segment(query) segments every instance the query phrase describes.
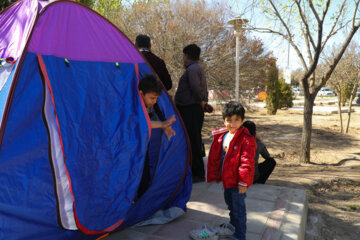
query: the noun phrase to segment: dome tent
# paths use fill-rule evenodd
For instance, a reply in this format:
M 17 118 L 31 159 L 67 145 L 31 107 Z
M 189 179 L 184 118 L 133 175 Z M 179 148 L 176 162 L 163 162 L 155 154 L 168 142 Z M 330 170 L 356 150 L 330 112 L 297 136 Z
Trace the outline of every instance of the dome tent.
M 145 74 L 152 72 L 149 66 L 130 41 L 115 26 L 95 12 L 77 3 L 68 1 L 57 1 L 50 3 L 34 0 L 21 0 L 0 13 L 0 58 L 4 59 L 0 70 L 0 239 L 93 239 L 105 233 L 124 228 L 146 219 L 159 210 L 178 208 L 184 211 L 191 192 L 190 154 L 188 140 L 180 117 L 165 90 L 158 100 L 158 104 L 166 119 L 175 113 L 177 121 L 172 125 L 177 134 L 169 142 L 162 132 L 156 137 L 151 137 L 150 120 L 137 88 L 137 84 Z M 154 170 L 151 185 L 143 195 L 136 199 L 149 143 L 157 149 L 152 157 Z

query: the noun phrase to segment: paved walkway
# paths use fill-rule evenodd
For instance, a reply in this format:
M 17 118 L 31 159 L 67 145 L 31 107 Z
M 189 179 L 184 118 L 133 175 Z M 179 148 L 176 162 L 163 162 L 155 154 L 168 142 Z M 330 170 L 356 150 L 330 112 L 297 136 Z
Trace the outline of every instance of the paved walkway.
M 269 185 L 252 185 L 248 191 L 246 200 L 247 208 L 247 240 L 303 240 L 305 237 L 305 233 L 307 210 L 306 192 L 302 190 Z M 112 234 L 106 239 L 111 240 L 186 240 L 190 239 L 188 232 L 193 229 L 200 228 L 202 224 L 206 223 L 212 226 L 219 225 L 221 222 L 229 222 L 228 213 L 223 197 L 222 184 L 214 184 L 198 183 L 193 185 L 193 190 L 191 198 L 188 204 L 188 211 L 186 214 L 172 222 L 164 225 L 156 225 L 134 228 L 134 227 Z

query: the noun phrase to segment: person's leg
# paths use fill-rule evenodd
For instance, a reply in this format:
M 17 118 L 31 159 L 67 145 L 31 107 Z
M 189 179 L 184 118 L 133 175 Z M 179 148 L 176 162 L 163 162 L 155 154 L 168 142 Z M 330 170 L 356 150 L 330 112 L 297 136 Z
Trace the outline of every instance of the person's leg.
M 233 210 L 232 203 L 232 190 L 230 189 L 224 189 L 224 196 L 225 202 L 227 205 L 228 209 L 230 212 L 229 211 L 230 221 L 230 225 L 231 223 L 234 227 L 235 226 L 234 224 L 233 213 L 232 215 Z
M 204 179 L 205 175 L 203 162 L 201 154 L 202 143 L 201 142 L 201 128 L 203 120 L 203 113 L 200 105 L 193 104 L 195 105 L 183 106 L 178 106 L 178 109 L 183 120 L 189 137 L 191 146 L 192 154 L 192 173 L 193 177 Z
M 191 112 L 191 107 L 189 106 L 181 106 L 177 105 L 177 107 L 178 109 L 185 126 L 185 131 L 187 132 L 190 142 L 190 146 L 192 158 L 192 174 L 193 178 L 196 176 L 194 170 L 194 153 L 193 155 L 194 149 L 194 140 L 196 137 L 194 133 L 195 133 L 193 125 L 193 120 L 194 122 L 193 116 Z
M 195 174 L 197 176 L 204 179 L 205 177 L 205 172 L 203 160 L 202 147 L 202 129 L 204 118 L 204 113 L 202 108 L 200 104 L 195 104 L 193 107 L 194 114 L 195 120 L 194 118 L 194 123 L 196 123 L 196 126 L 194 130 L 195 132 L 195 136 L 196 136 L 193 142 L 194 145 L 193 150 L 193 158 Z
M 235 230 L 234 237 L 237 239 L 241 240 L 245 240 L 246 238 L 246 207 L 245 203 L 246 193 L 242 194 L 239 194 L 237 189 L 232 190 L 232 199 L 233 215 L 234 221 L 233 225 L 235 226 Z
M 265 184 L 270 175 L 273 171 L 276 165 L 276 161 L 272 158 L 270 158 L 266 160 L 258 165 L 259 172 L 260 176 L 258 180 L 255 182 L 258 183 Z
M 150 174 L 149 157 L 149 151 L 147 150 L 145 159 L 143 171 L 141 181 L 138 189 L 137 196 L 136 198 L 139 199 L 145 192 L 148 189 L 150 180 Z
M 206 156 L 205 147 L 202 141 L 202 131 L 204 120 L 205 115 L 204 111 L 201 106 L 200 104 L 199 107 L 200 112 L 199 133 L 199 137 L 200 137 L 199 141 L 200 157 L 202 158 Z

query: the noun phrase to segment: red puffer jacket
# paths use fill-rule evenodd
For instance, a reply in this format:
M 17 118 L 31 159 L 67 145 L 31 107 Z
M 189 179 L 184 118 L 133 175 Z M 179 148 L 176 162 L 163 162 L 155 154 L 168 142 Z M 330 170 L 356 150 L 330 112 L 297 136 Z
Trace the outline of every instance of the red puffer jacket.
M 222 180 L 224 188 L 232 188 L 240 186 L 244 186 L 248 188 L 253 182 L 254 173 L 255 169 L 254 165 L 255 165 L 254 159 L 256 150 L 256 140 L 248 131 L 245 127 L 239 128 L 235 134 L 230 144 L 229 149 L 225 157 L 222 170 L 220 174 L 222 151 L 223 136 L 229 131 L 225 127 L 217 129 L 212 131 L 214 138 L 210 150 L 207 168 L 207 182 L 218 181 Z

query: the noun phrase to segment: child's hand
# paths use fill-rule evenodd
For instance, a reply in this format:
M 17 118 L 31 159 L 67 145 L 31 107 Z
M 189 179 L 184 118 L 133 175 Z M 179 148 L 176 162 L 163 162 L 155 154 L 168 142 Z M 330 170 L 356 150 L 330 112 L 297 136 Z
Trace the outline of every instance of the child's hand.
M 175 115 L 172 115 L 171 117 L 162 123 L 163 127 L 162 125 L 163 130 L 164 130 L 170 126 L 174 121 L 176 121 Z
M 167 136 L 169 141 L 170 141 L 171 137 L 175 136 L 176 135 L 175 131 L 170 127 L 172 126 L 169 126 L 165 128 L 164 131 L 166 135 Z
M 238 193 L 241 194 L 245 193 L 247 190 L 247 188 L 242 186 L 238 186 Z

